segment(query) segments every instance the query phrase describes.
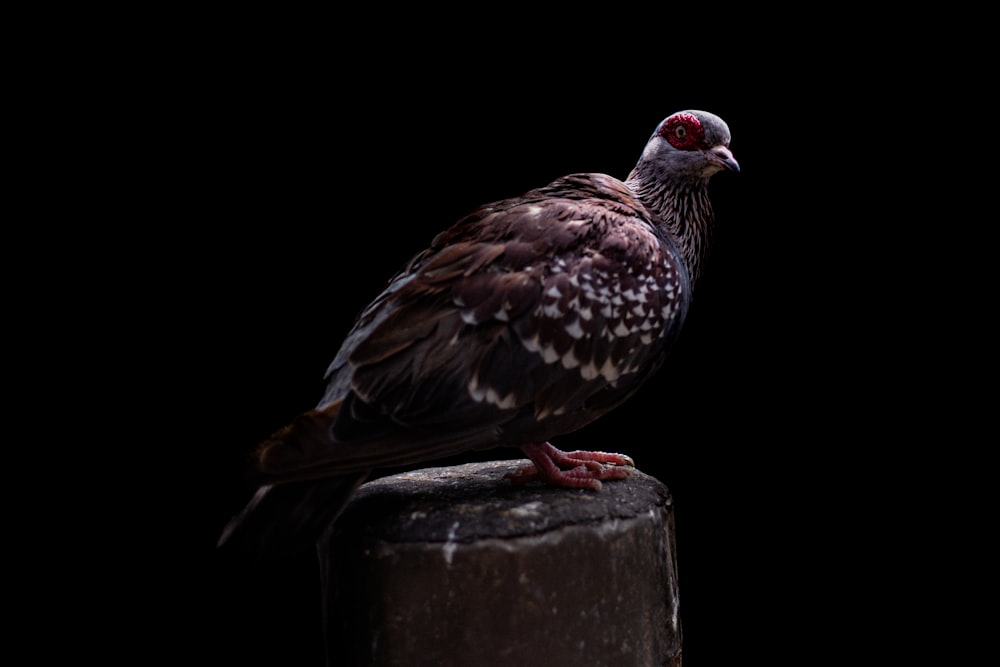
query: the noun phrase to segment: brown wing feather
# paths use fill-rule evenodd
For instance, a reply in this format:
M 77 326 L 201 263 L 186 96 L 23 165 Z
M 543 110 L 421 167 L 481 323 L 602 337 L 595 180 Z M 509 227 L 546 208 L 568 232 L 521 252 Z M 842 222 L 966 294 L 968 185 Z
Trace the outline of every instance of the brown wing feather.
M 319 410 L 299 420 L 261 449 L 261 467 L 277 475 L 316 474 L 418 462 L 474 448 L 538 442 L 588 423 L 633 393 L 646 366 L 657 364 L 666 344 L 665 327 L 686 308 L 682 270 L 676 258 L 666 253 L 647 219 L 648 213 L 618 181 L 604 176 L 572 176 L 521 197 L 482 208 L 437 237 L 429 249 L 414 258 L 361 317 L 331 368 L 330 389 Z M 655 277 L 640 285 L 638 274 Z

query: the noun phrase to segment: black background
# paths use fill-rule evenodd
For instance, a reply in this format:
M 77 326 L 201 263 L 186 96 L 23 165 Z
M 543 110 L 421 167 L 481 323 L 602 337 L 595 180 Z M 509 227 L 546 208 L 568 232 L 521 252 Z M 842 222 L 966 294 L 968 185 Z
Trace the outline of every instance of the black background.
M 886 489 L 906 473 L 909 428 L 934 421 L 895 389 L 921 373 L 902 363 L 896 331 L 882 325 L 906 307 L 880 251 L 902 228 L 892 187 L 856 164 L 887 115 L 855 87 L 862 72 L 812 61 L 806 77 L 785 57 L 745 58 L 733 48 L 716 48 L 711 59 L 668 47 L 641 58 L 623 46 L 606 53 L 589 44 L 499 58 L 496 36 L 469 32 L 346 48 L 337 36 L 259 17 L 240 27 L 221 22 L 192 45 L 179 40 L 146 75 L 153 83 L 128 112 L 142 119 L 144 164 L 154 165 L 134 181 L 146 231 L 127 261 L 148 276 L 134 326 L 154 332 L 158 341 L 135 353 L 142 415 L 156 417 L 153 465 L 172 479 L 155 515 L 153 544 L 134 547 L 159 559 L 162 576 L 137 578 L 137 595 L 163 615 L 141 622 L 149 653 L 221 664 L 320 665 L 322 654 L 318 576 L 311 555 L 258 567 L 221 557 L 214 548 L 220 529 L 251 494 L 243 479 L 247 453 L 264 437 L 316 403 L 323 390 L 322 377 L 354 317 L 408 258 L 468 210 L 580 170 L 626 177 L 659 120 L 686 107 L 710 110 L 728 121 L 741 174 L 719 173 L 711 183 L 718 224 L 715 247 L 680 341 L 667 365 L 630 403 L 556 446 L 628 452 L 641 469 L 666 483 L 675 499 L 685 666 L 720 665 L 746 658 L 771 664 L 814 664 L 867 651 L 887 631 L 867 617 L 888 614 L 901 589 L 893 540 L 916 529 L 901 520 L 906 497 Z

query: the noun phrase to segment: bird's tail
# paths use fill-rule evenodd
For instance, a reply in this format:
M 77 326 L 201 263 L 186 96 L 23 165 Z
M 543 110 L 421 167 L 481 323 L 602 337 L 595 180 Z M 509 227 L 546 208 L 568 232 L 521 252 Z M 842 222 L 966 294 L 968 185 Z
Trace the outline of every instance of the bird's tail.
M 329 469 L 335 464 L 334 452 L 336 448 L 332 434 L 332 427 L 339 414 L 341 401 L 324 408 L 311 410 L 295 417 L 290 424 L 277 431 L 259 445 L 254 453 L 254 463 L 260 478 L 266 482 L 281 482 L 322 477 L 342 471 Z
M 295 552 L 314 545 L 321 534 L 339 515 L 357 488 L 370 474 L 366 471 L 348 475 L 268 485 L 260 487 L 241 512 L 227 524 L 218 542 L 219 548 L 246 553 L 249 557 L 268 560 L 279 554 Z
M 331 451 L 333 447 L 331 428 L 341 406 L 337 403 L 324 408 L 309 411 L 299 416 L 259 445 L 254 454 L 254 475 L 261 485 L 246 506 L 226 526 L 218 542 L 220 548 L 252 554 L 265 560 L 279 553 L 287 553 L 315 543 L 321 532 L 335 520 L 358 487 L 370 475 L 370 469 L 360 467 L 345 469 L 331 466 Z

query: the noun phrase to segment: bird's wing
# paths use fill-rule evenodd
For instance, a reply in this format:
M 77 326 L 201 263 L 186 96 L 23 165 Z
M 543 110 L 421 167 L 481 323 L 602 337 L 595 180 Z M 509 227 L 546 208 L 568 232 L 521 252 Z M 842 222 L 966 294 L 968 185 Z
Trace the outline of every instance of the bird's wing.
M 271 457 L 288 474 L 303 466 L 337 474 L 378 466 L 410 464 L 476 448 L 537 442 L 579 428 L 623 401 L 661 359 L 688 306 L 686 275 L 675 253 L 665 251 L 644 209 L 617 180 L 597 175 L 576 175 L 520 197 L 483 207 L 440 235 L 400 273 L 358 319 L 328 372 L 329 389 L 316 413 L 324 415 L 314 432 L 330 431 L 333 441 L 326 447 L 320 438 L 300 457 Z

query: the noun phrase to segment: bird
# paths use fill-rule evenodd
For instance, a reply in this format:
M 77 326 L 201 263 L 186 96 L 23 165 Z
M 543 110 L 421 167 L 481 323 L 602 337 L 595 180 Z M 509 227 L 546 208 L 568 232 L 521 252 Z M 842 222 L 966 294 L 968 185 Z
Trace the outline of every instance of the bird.
M 671 114 L 659 122 L 625 181 L 602 173 L 573 173 L 516 196 L 481 205 L 444 230 L 400 269 L 355 320 L 325 374 L 325 391 L 315 408 L 298 415 L 258 445 L 250 457 L 257 491 L 223 529 L 218 546 L 244 543 L 260 553 L 282 542 L 314 542 L 336 519 L 359 486 L 379 468 L 406 467 L 467 452 L 500 447 L 519 448 L 530 462 L 507 475 L 511 484 L 543 483 L 598 492 L 604 482 L 626 478 L 636 467 L 630 455 L 603 451 L 562 451 L 550 441 L 588 425 L 628 400 L 661 368 L 679 335 L 711 247 L 715 219 L 707 185 L 716 173 L 741 170 L 730 148 L 731 135 L 727 123 L 714 113 L 692 109 Z

